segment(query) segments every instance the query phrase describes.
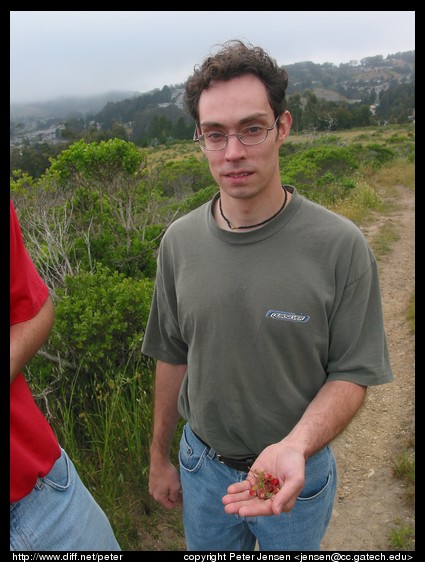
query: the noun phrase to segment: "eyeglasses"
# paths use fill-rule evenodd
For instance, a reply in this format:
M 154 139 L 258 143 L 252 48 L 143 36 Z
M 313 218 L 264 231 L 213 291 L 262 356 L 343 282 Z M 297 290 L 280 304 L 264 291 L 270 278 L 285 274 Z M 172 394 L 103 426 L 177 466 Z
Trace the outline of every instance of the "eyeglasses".
M 218 151 L 223 149 L 227 146 L 229 137 L 236 136 L 243 145 L 251 146 L 261 144 L 266 140 L 269 131 L 273 130 L 281 116 L 279 115 L 272 126 L 268 128 L 260 125 L 254 125 L 246 127 L 237 133 L 227 135 L 218 131 L 211 131 L 205 134 L 198 135 L 198 127 L 195 128 L 193 139 L 194 142 L 199 142 L 200 146 L 205 149 L 211 151 Z

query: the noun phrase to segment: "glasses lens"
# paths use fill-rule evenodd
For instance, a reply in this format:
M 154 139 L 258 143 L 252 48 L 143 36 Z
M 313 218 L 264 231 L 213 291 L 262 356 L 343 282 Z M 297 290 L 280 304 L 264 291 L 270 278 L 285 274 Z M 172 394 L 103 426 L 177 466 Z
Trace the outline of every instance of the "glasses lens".
M 262 143 L 267 138 L 268 129 L 261 126 L 252 126 L 244 129 L 238 135 L 241 142 L 246 145 L 253 145 Z
M 215 132 L 213 133 L 209 133 L 206 135 L 200 135 L 199 139 L 201 146 L 209 150 L 220 150 L 224 148 L 227 143 L 227 138 L 225 134 Z

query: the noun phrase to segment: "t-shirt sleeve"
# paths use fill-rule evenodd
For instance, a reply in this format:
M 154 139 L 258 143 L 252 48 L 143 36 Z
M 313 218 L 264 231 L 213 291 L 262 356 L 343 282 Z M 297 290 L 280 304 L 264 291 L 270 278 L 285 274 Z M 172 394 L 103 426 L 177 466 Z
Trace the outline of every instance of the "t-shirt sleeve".
M 44 304 L 49 294 L 49 290 L 34 265 L 24 244 L 23 238 L 17 215 L 11 200 L 10 202 L 10 325 L 30 320 L 37 314 Z
M 164 247 L 165 243 L 163 239 L 161 246 L 158 259 L 155 288 L 148 321 L 145 332 L 142 348 L 144 354 L 159 360 L 173 364 L 187 364 L 188 347 L 182 336 L 178 316 L 177 296 L 173 281 L 174 277 L 172 260 L 166 258 L 167 252 Z
M 348 283 L 345 288 L 330 327 L 330 339 L 328 369 L 328 380 L 346 380 L 367 386 L 381 384 L 392 381 L 393 377 L 385 333 L 379 280 L 377 264 L 369 249 L 370 267 L 358 278 Z

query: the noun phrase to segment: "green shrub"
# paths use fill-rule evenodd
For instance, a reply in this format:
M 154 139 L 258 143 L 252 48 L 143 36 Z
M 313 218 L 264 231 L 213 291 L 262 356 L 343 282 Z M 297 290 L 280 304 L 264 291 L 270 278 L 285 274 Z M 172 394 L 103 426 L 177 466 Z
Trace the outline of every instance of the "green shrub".
M 129 278 L 104 266 L 98 265 L 93 273 L 83 273 L 67 278 L 65 288 L 57 290 L 56 317 L 54 328 L 48 343 L 52 353 L 60 359 L 54 370 L 62 379 L 73 380 L 78 369 L 78 388 L 86 388 L 94 378 L 102 380 L 104 372 L 118 372 L 124 369 L 131 371 L 135 366 L 147 362 L 141 355 L 141 345 L 150 307 L 153 290 L 153 282 L 145 278 L 139 279 Z M 44 372 L 51 369 L 51 365 L 45 365 Z

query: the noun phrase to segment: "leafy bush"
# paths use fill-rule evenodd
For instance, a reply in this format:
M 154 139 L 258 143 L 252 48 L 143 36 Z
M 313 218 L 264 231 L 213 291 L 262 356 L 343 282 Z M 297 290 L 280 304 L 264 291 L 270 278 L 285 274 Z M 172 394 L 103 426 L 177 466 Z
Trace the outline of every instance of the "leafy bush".
M 106 141 L 87 143 L 83 140 L 77 141 L 59 155 L 57 159 L 53 160 L 47 175 L 55 175 L 63 185 L 74 176 L 79 176 L 80 181 L 100 183 L 110 183 L 114 178 L 130 176 L 135 176 L 144 166 L 146 153 L 138 149 L 135 144 L 115 138 Z
M 356 159 L 348 147 L 335 146 L 332 142 L 332 145 L 320 144 L 292 154 L 290 158 L 283 160 L 281 157 L 282 182 L 295 185 L 300 192 L 313 200 L 322 204 L 329 204 L 344 196 L 347 183 L 346 177 L 358 167 Z
M 396 155 L 395 151 L 377 143 L 370 143 L 365 146 L 358 144 L 354 144 L 350 147 L 352 152 L 358 160 L 359 164 L 364 166 L 367 165 L 374 168 L 378 168 L 394 159 Z
M 72 381 L 78 371 L 78 380 L 73 391 L 86 389 L 94 378 L 101 381 L 105 372 L 118 372 L 125 369 L 131 371 L 137 366 L 147 364 L 147 358 L 141 355 L 141 346 L 145 327 L 149 313 L 154 284 L 146 278 L 138 279 L 130 278 L 99 264 L 93 273 L 83 273 L 67 278 L 65 288 L 57 290 L 56 317 L 54 328 L 49 341 L 49 356 L 58 358 L 57 364 L 52 367 L 52 362 L 44 358 L 37 358 L 45 364 L 40 366 L 39 373 L 44 373 L 45 383 L 52 380 L 52 373 L 62 380 Z
M 166 162 L 161 171 L 159 177 L 159 186 L 166 197 L 176 197 L 180 198 L 189 196 L 193 193 L 203 189 L 211 183 L 211 175 L 209 169 L 208 162 L 204 159 L 200 160 L 194 156 L 190 156 L 181 160 L 171 161 Z

